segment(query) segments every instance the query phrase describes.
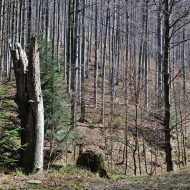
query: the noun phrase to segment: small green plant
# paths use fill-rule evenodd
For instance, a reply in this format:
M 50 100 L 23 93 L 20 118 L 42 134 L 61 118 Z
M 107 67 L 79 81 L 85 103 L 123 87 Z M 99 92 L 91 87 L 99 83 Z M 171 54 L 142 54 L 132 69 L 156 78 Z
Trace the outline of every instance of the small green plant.
M 138 175 L 135 176 L 141 178 L 145 177 L 149 177 L 149 175 L 147 174 L 140 174 Z
M 71 187 L 74 187 L 75 183 L 73 180 L 69 180 L 65 182 L 65 184 Z
M 5 123 L 6 116 L 6 112 L 4 110 L 0 112 L 0 127 L 2 127 L 2 129 Z
M 28 190 L 33 190 L 34 188 L 34 184 L 28 184 L 27 189 Z
M 123 119 L 121 117 L 117 117 L 115 124 L 120 128 L 124 128 L 125 125 Z
M 77 185 L 75 188 L 75 190 L 82 190 L 83 188 L 83 186 L 81 185 Z
M 18 151 L 19 151 L 21 147 L 20 147 L 18 142 L 20 141 L 20 135 L 19 135 L 21 128 L 15 128 L 15 129 L 8 131 L 6 131 L 2 133 L 0 133 L 0 151 L 2 152 L 2 156 L 3 156 L 6 163 L 10 165 L 16 165 L 17 161 L 18 161 L 16 157 L 14 156 L 18 155 Z
M 52 180 L 54 179 L 54 175 L 49 175 L 49 179 Z
M 112 175 L 111 178 L 115 180 L 119 180 L 127 178 L 127 176 L 125 175 Z
M 0 96 L 2 96 L 2 94 L 3 94 L 5 89 L 4 88 L 0 88 Z
M 20 168 L 16 168 L 16 171 L 15 171 L 17 175 L 17 176 L 21 176 L 23 173 L 21 169 Z
M 12 184 L 11 187 L 12 190 L 17 190 L 18 188 L 16 184 Z
M 2 108 L 10 107 L 8 106 L 13 106 L 14 105 L 14 101 L 12 99 L 11 101 L 5 102 L 4 103 L 3 101 Z
M 64 167 L 59 170 L 61 173 L 65 173 L 63 172 L 71 174 L 75 174 L 80 172 L 80 168 L 79 168 L 75 166 L 66 166 L 68 167 Z
M 8 179 L 4 179 L 2 183 L 5 184 L 9 184 L 9 180 Z
M 113 128 L 117 128 L 118 129 L 126 127 L 125 126 L 123 119 L 120 117 L 114 117 L 112 120 L 111 125 Z

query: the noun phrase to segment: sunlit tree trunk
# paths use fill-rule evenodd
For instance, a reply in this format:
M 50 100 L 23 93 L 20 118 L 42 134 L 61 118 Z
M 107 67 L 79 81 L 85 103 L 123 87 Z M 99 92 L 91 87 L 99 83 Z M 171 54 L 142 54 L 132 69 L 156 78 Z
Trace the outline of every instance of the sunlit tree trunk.
M 99 56 L 98 51 L 98 7 L 97 0 L 96 0 L 95 4 L 96 2 L 95 18 L 95 56 L 94 71 L 94 107 L 97 108 L 97 91 L 98 85 L 97 87 L 98 79 L 98 54 Z
M 3 65 L 3 54 L 2 56 L 3 52 L 3 28 L 4 12 L 4 0 L 1 0 L 0 3 L 0 62 L 1 60 L 0 67 L 0 88 L 1 86 L 2 81 Z
M 106 59 L 106 55 L 107 39 L 108 28 L 109 14 L 109 0 L 108 1 L 106 18 L 105 31 L 104 42 L 103 46 L 104 44 L 103 51 L 103 56 L 102 71 L 102 103 L 101 107 L 100 122 L 103 123 L 104 123 L 105 106 L 105 102 L 104 98 L 105 92 L 105 69 Z
M 43 101 L 41 89 L 40 78 L 39 48 L 36 37 L 32 37 L 30 46 L 30 50 L 29 63 L 26 54 L 19 43 L 16 43 L 14 49 L 10 44 L 10 49 L 14 65 L 14 72 L 15 74 L 17 91 L 15 97 L 15 101 L 18 105 L 20 114 L 22 131 L 21 132 L 21 146 L 23 146 L 21 150 L 20 159 L 20 164 L 24 167 L 27 174 L 33 172 L 43 172 L 43 158 L 44 136 L 44 118 Z
M 157 22 L 157 54 L 156 71 L 157 76 L 156 81 L 156 82 L 158 101 L 158 107 L 160 110 L 162 102 L 161 99 L 162 83 L 162 47 L 161 40 L 162 42 L 161 29 L 162 20 L 161 17 L 161 1 L 159 1 L 159 6 Z
M 71 123 L 73 127 L 75 132 L 76 132 L 76 128 L 77 114 L 77 79 L 78 59 L 78 34 L 79 26 L 78 28 L 79 12 L 79 0 L 76 0 L 75 5 L 73 5 L 75 9 L 74 25 L 73 45 L 72 56 L 72 62 L 71 67 L 72 65 L 71 72 L 71 88 L 72 92 L 71 103 Z M 74 149 L 74 160 L 76 157 L 76 146 Z
M 125 174 L 127 173 L 128 163 L 128 96 L 129 92 L 128 87 L 128 68 L 129 54 L 128 56 L 129 50 L 129 21 L 128 6 L 126 9 L 126 41 L 125 62 L 126 62 L 125 65 L 125 78 L 124 76 L 125 82 L 125 105 L 126 109 L 125 118 Z M 128 0 L 125 0 L 126 4 L 127 6 L 128 4 Z
M 145 35 L 144 50 L 144 61 L 145 77 L 144 75 L 145 81 L 145 108 L 148 109 L 148 94 L 149 96 L 148 89 L 148 72 L 149 68 L 148 63 L 148 6 L 149 0 L 146 0 L 145 3 L 145 15 L 146 13 L 145 19 L 146 17 L 145 22 Z

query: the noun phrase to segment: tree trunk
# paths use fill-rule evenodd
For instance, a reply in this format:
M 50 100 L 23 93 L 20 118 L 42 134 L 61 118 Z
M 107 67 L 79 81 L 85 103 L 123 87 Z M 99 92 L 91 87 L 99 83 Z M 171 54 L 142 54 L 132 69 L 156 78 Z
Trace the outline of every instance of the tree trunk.
M 32 2 L 33 1 L 29 0 L 28 5 L 28 14 L 27 12 L 28 16 L 27 14 L 28 18 L 28 44 L 30 42 L 30 38 L 32 30 L 32 22 L 31 24 L 32 20 Z
M 148 101 L 149 96 L 147 95 L 149 95 L 148 92 L 148 10 L 149 12 L 148 8 L 149 4 L 148 6 L 149 0 L 146 0 L 145 3 L 145 15 L 146 13 L 145 19 L 146 17 L 145 22 L 145 36 L 144 51 L 144 56 L 145 76 L 144 75 L 145 79 L 145 108 L 148 109 L 148 105 L 149 101 L 148 103 L 149 99 Z
M 106 57 L 107 37 L 108 30 L 109 14 L 110 14 L 109 9 L 109 0 L 108 1 L 107 10 L 106 19 L 105 34 L 104 41 L 103 56 L 102 71 L 102 96 L 101 109 L 100 122 L 104 124 L 104 121 L 105 117 L 104 119 L 105 109 L 105 102 L 104 98 L 106 97 L 104 97 L 105 93 L 105 71 Z
M 129 116 L 128 111 L 128 93 L 129 95 L 128 86 L 129 88 L 128 83 L 128 64 L 129 58 L 128 54 L 129 48 L 129 23 L 128 6 L 126 9 L 126 46 L 125 55 L 126 53 L 125 58 L 125 174 L 127 173 L 128 161 L 128 114 Z M 127 6 L 128 4 L 128 0 L 125 0 L 126 4 Z
M 157 72 L 156 70 L 157 76 L 157 85 L 156 83 L 157 89 L 158 103 L 158 107 L 160 110 L 162 103 L 161 97 L 162 87 L 162 45 L 161 40 L 162 42 L 161 24 L 162 24 L 161 17 L 161 1 L 159 1 L 158 20 L 157 18 L 157 48 L 158 46 L 157 55 L 157 64 L 156 62 L 157 66 L 156 68 Z
M 1 8 L 0 9 L 0 62 L 1 60 L 0 69 L 0 85 L 1 87 L 2 80 L 3 66 L 3 60 L 2 62 L 3 54 L 2 56 L 3 50 L 2 52 L 3 48 L 3 41 L 2 37 L 3 33 L 3 23 L 4 15 L 3 17 L 4 11 L 4 0 L 1 0 L 0 3 Z
M 85 83 L 84 85 L 85 79 L 85 52 L 86 54 L 85 47 L 86 46 L 85 39 L 85 31 L 86 33 L 85 26 L 85 8 L 83 8 L 82 15 L 82 36 L 83 34 L 82 39 L 82 48 L 81 65 L 81 119 L 84 123 L 85 119 Z M 83 0 L 83 7 L 85 7 L 85 2 L 86 4 L 85 0 Z
M 94 71 L 94 107 L 97 108 L 97 92 L 98 94 L 97 90 L 98 86 L 97 88 L 98 76 L 98 55 L 99 55 L 98 51 L 99 53 L 98 48 L 98 40 L 99 42 L 98 35 L 98 7 L 97 0 L 95 1 L 96 5 L 95 20 L 95 56 Z
M 26 54 L 19 44 L 15 44 L 15 49 L 12 48 L 12 46 L 10 46 L 11 55 L 13 60 L 14 72 L 16 81 L 16 85 L 17 91 L 15 97 L 15 101 L 18 106 L 20 112 L 21 124 L 21 135 L 20 133 L 21 139 L 21 146 L 25 145 L 27 143 L 27 139 L 26 135 L 28 127 L 28 118 L 29 106 L 27 102 L 28 101 L 27 94 L 27 87 L 26 89 L 27 84 L 26 69 L 28 66 L 28 60 Z M 24 160 L 26 153 L 26 151 L 22 149 L 21 148 L 20 155 L 20 165 L 23 166 L 25 165 Z
M 74 130 L 75 133 L 76 131 L 77 113 L 77 78 L 78 60 L 78 34 L 79 26 L 78 28 L 79 12 L 79 0 L 76 0 L 76 2 L 75 7 L 73 3 L 73 5 L 75 9 L 74 22 L 75 24 L 74 29 L 73 33 L 74 31 L 73 39 L 70 40 L 74 43 L 73 44 L 72 57 L 71 80 L 71 88 L 72 92 L 71 103 L 71 125 L 73 126 Z M 74 141 L 74 160 L 76 157 L 76 146 Z
M 169 22 L 170 18 L 169 11 L 169 1 L 167 0 L 165 3 L 165 38 L 164 51 L 163 70 L 164 88 L 164 97 L 165 109 L 164 122 L 165 140 L 165 151 L 166 155 L 167 171 L 172 171 L 173 169 L 172 159 L 172 155 L 171 151 L 172 151 L 171 147 L 170 138 L 170 103 L 169 99 L 170 95 L 169 90 L 170 92 L 169 77 L 169 58 L 170 40 L 170 26 Z
M 30 53 L 28 69 L 29 71 L 27 77 L 28 78 L 27 85 L 28 96 L 29 108 L 29 118 L 29 129 L 33 129 L 34 134 L 33 135 L 34 139 L 32 139 L 34 145 L 33 150 L 30 150 L 31 154 L 33 154 L 33 162 L 32 171 L 37 171 L 42 172 L 43 170 L 43 155 L 44 135 L 44 116 L 43 101 L 41 89 L 40 76 L 39 50 L 38 45 L 36 37 L 33 36 L 31 39 L 30 49 Z M 31 134 L 29 134 L 29 138 L 31 139 Z
M 41 90 L 40 77 L 39 54 L 39 50 L 37 40 L 35 37 L 32 37 L 30 47 L 30 51 L 29 64 L 28 62 L 26 54 L 19 43 L 15 43 L 15 49 L 10 47 L 13 61 L 14 65 L 14 70 L 16 81 L 17 92 L 16 94 L 15 101 L 19 108 L 21 120 L 21 129 L 22 127 L 21 136 L 21 146 L 23 146 L 21 150 L 20 160 L 20 164 L 25 167 L 25 171 L 27 174 L 33 172 L 43 172 L 43 159 L 44 125 L 44 114 L 42 94 Z

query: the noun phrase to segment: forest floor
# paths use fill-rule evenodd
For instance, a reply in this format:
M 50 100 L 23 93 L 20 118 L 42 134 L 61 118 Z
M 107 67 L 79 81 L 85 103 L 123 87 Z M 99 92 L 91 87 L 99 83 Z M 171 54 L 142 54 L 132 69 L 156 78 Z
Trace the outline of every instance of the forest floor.
M 160 174 L 158 175 L 146 176 L 148 175 L 134 176 L 113 176 L 112 179 L 103 179 L 98 177 L 90 172 L 76 168 L 67 167 L 58 171 L 54 170 L 44 171 L 44 174 L 35 174 L 27 176 L 17 171 L 17 172 L 6 175 L 0 172 L 0 190 L 35 190 L 39 189 L 43 190 L 47 189 L 52 190 L 69 190 L 67 189 L 76 190 L 122 190 L 186 190 L 190 189 L 190 168 L 188 167 L 183 168 L 174 172 Z
M 171 190 L 185 190 L 190 189 L 190 166 L 184 167 L 173 172 L 167 173 L 162 173 L 155 175 L 143 175 L 131 176 L 131 172 L 129 175 L 110 175 L 110 179 L 100 178 L 97 174 L 71 166 L 62 167 L 59 169 L 54 169 L 46 170 L 41 174 L 33 174 L 26 176 L 21 172 L 20 168 L 12 167 L 7 167 L 3 159 L 0 154 L 0 190 L 22 190 L 20 189 L 27 190 L 48 189 L 52 190 L 57 189 L 64 190 L 71 189 L 80 190 L 84 189 L 99 190 L 123 190 L 121 189 L 130 190 L 158 190 L 158 189 L 162 190 L 166 189 Z M 17 108 L 14 102 L 15 85 L 13 81 L 13 83 L 4 83 L 4 91 L 1 97 L 1 112 L 3 112 L 3 122 L 0 127 L 0 132 L 2 133 L 7 129 L 11 129 L 19 126 L 19 122 Z M 97 127 L 93 125 L 89 127 L 91 124 L 86 125 L 80 124 L 78 126 L 81 136 L 86 143 L 85 148 L 86 149 L 90 148 L 96 151 L 96 149 L 100 149 L 101 145 L 103 146 L 103 141 L 99 135 L 101 130 L 101 126 Z M 88 137 L 84 135 L 88 133 Z M 2 125 L 5 127 L 2 130 Z

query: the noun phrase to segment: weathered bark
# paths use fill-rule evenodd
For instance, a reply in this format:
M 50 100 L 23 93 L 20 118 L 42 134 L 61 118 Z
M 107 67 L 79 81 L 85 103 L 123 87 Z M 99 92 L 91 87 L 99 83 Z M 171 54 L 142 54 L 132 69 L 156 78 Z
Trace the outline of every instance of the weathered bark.
M 35 36 L 34 35 L 31 39 L 29 60 L 28 69 L 29 71 L 27 77 L 27 90 L 28 94 L 29 112 L 29 128 L 31 131 L 31 135 L 30 132 L 28 137 L 29 137 L 31 141 L 31 146 L 33 142 L 33 147 L 30 151 L 30 153 L 33 159 L 31 164 L 30 162 L 29 165 L 33 164 L 32 167 L 32 171 L 36 171 L 41 172 L 43 171 L 43 156 L 44 134 L 44 116 L 43 101 L 41 89 L 40 74 L 39 52 L 39 50 L 37 40 Z
M 20 44 L 16 43 L 14 49 L 10 46 L 11 55 L 13 60 L 14 72 L 16 81 L 16 85 L 17 91 L 15 97 L 15 101 L 18 106 L 20 112 L 21 124 L 21 129 L 22 127 L 21 134 L 21 146 L 25 145 L 27 142 L 26 134 L 28 127 L 28 118 L 29 106 L 27 102 L 27 89 L 26 87 L 27 85 L 26 70 L 28 66 L 28 60 L 26 54 L 22 48 L 21 48 Z M 20 157 L 20 165 L 22 166 L 26 165 L 24 163 L 25 154 L 26 152 L 22 149 L 21 148 Z
M 13 61 L 14 66 L 14 70 L 16 81 L 17 92 L 15 97 L 15 101 L 19 107 L 21 122 L 21 129 L 22 127 L 21 136 L 21 146 L 23 146 L 21 150 L 20 159 L 20 164 L 25 167 L 25 171 L 27 174 L 35 171 L 42 172 L 43 170 L 43 153 L 44 131 L 44 117 L 43 102 L 40 81 L 39 53 L 38 52 L 39 50 L 36 37 L 32 37 L 31 42 L 30 51 L 29 64 L 25 51 L 21 47 L 20 43 L 16 43 L 14 49 L 10 46 L 11 53 Z

